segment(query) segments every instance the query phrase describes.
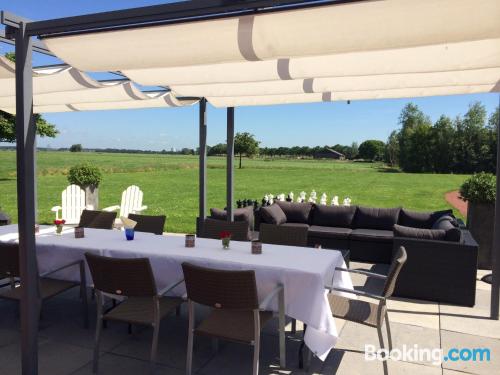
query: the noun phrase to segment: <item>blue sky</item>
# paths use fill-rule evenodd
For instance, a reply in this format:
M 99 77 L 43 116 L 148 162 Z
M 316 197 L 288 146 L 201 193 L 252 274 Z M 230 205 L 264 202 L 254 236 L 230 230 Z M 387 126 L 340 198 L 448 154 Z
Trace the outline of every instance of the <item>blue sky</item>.
M 399 100 L 358 101 L 348 104 L 344 102 L 236 108 L 235 113 L 235 131 L 248 131 L 254 134 L 263 146 L 324 145 L 360 143 L 367 139 L 386 140 L 391 131 L 398 127 L 398 117 L 403 106 L 410 101 L 416 104 L 435 121 L 442 113 L 452 117 L 463 114 L 472 102 L 481 101 L 491 113 L 498 104 L 498 94 L 483 94 Z M 82 143 L 84 147 L 95 148 L 107 147 L 156 150 L 197 146 L 198 140 L 198 105 L 189 108 L 173 109 L 157 109 L 50 114 L 44 115 L 47 120 L 57 125 L 61 133 L 56 139 L 39 139 L 38 146 L 67 147 L 75 143 Z M 0 0 L 0 9 L 10 11 L 30 19 L 38 20 L 164 3 L 158 0 L 93 0 Z M 213 144 L 225 141 L 226 110 L 208 107 L 208 143 Z M 53 58 L 35 54 L 34 65 L 57 63 Z M 10 52 L 12 48 L 0 43 L 0 53 Z

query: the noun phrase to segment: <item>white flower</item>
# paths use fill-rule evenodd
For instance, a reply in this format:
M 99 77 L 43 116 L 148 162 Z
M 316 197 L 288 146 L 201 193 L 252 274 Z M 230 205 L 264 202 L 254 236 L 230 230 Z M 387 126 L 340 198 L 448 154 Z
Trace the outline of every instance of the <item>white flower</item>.
M 289 195 L 290 198 L 293 202 L 294 197 L 294 193 L 292 192 L 290 192 Z
M 350 206 L 351 204 L 351 199 L 348 197 L 346 197 L 343 201 L 343 205 L 346 206 Z
M 280 201 L 285 201 L 285 194 L 281 193 L 283 194 L 279 194 L 277 197 L 277 200 Z
M 320 200 L 320 204 L 322 205 L 326 205 L 327 200 L 327 196 L 326 193 L 323 193 L 321 196 Z

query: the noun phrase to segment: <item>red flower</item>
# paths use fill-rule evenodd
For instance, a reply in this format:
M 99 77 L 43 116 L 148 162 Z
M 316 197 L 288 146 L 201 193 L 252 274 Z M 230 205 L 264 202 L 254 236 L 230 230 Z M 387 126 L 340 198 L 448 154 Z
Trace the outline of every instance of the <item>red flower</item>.
M 64 225 L 66 221 L 64 220 L 58 219 L 60 220 L 54 220 L 54 224 L 57 225 Z
M 220 233 L 220 238 L 222 239 L 226 238 L 230 238 L 231 236 L 231 232 L 227 231 L 223 231 L 221 232 Z

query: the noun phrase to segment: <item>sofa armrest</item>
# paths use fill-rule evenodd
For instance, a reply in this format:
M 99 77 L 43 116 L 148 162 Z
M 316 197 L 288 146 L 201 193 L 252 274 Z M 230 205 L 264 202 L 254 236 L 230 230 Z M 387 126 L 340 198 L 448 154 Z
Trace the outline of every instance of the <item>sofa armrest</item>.
M 400 273 L 394 294 L 398 296 L 438 301 L 470 306 L 474 305 L 477 270 L 478 246 L 469 234 L 465 234 L 471 237 L 461 243 L 446 241 L 427 240 L 411 238 L 395 237 L 393 243 L 393 254 L 401 246 L 405 247 L 408 258 Z

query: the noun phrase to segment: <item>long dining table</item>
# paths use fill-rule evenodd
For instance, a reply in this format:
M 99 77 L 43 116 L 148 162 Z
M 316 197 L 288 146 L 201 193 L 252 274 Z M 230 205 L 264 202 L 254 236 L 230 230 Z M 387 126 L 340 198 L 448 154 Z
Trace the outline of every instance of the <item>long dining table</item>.
M 55 226 L 41 226 L 36 238 L 36 247 L 39 273 L 47 272 L 74 261 L 84 259 L 84 253 L 89 252 L 105 256 L 125 258 L 149 257 L 158 289 L 182 279 L 182 262 L 188 262 L 207 267 L 236 270 L 255 270 L 258 292 L 261 300 L 279 284 L 283 285 L 285 294 L 285 314 L 307 324 L 305 343 L 316 356 L 324 360 L 337 341 L 338 333 L 329 305 L 325 285 L 350 289 L 354 288 L 349 273 L 336 270 L 337 267 L 346 267 L 341 251 L 263 244 L 262 254 L 252 254 L 250 242 L 231 241 L 229 250 L 223 249 L 220 240 L 197 238 L 195 248 L 185 248 L 185 237 L 176 235 L 156 235 L 148 233 L 136 232 L 134 240 L 127 242 L 124 232 L 117 230 L 85 229 L 84 238 L 75 238 L 74 228 L 65 228 L 60 235 L 55 234 Z M 17 225 L 0 226 L 0 242 L 18 242 Z M 79 281 L 79 274 L 70 268 L 55 273 L 52 277 L 70 281 Z M 186 288 L 182 282 L 172 291 L 173 295 L 183 296 Z M 278 311 L 277 298 L 270 301 L 266 309 Z M 87 268 L 89 285 L 92 281 Z

